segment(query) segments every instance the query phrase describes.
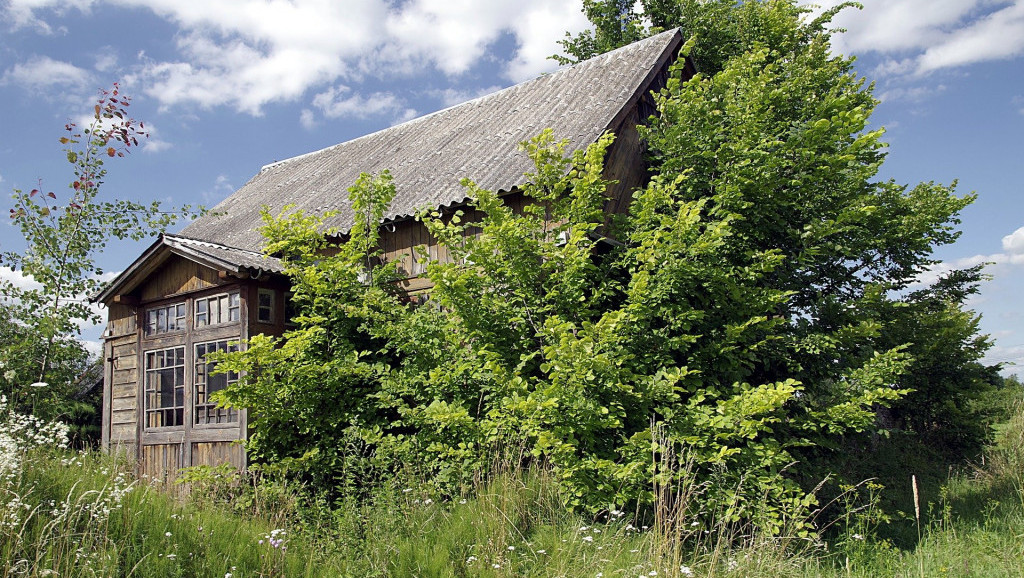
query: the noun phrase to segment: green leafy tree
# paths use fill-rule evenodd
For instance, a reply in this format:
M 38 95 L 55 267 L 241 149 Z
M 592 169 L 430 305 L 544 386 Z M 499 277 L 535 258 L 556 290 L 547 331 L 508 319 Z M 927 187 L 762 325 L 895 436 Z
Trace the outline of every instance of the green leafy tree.
M 95 260 L 112 239 L 140 240 L 164 230 L 182 216 L 192 214 L 191 208 L 165 212 L 158 202 L 147 204 L 122 200 L 105 200 L 98 196 L 106 173 L 105 160 L 124 156 L 146 136 L 143 124 L 128 115 L 129 100 L 116 83 L 111 90 L 102 92 L 93 110 L 93 121 L 83 129 L 69 122 L 60 141 L 74 176 L 65 193 L 14 190 L 10 219 L 23 235 L 27 247 L 22 251 L 7 250 L 0 254 L 0 262 L 35 283 L 21 286 L 5 279 L 0 285 L 5 316 L 20 339 L 3 344 L 7 364 L 17 358 L 18 368 L 12 379 L 4 382 L 5 393 L 17 406 L 36 401 L 35 411 L 49 417 L 73 411 L 69 405 L 80 386 L 71 374 L 85 370 L 85 351 L 77 340 L 82 324 L 99 324 L 101 315 L 88 304 L 88 297 L 101 289 L 103 270 Z
M 987 388 L 978 376 L 994 372 L 979 363 L 990 342 L 978 336 L 975 316 L 963 310 L 965 298 L 978 281 L 978 272 L 953 275 L 928 291 L 907 293 L 919 274 L 935 263 L 933 249 L 958 238 L 959 213 L 975 196 L 956 196 L 954 184 L 947 186 L 929 182 L 912 187 L 876 180 L 884 155 L 883 130 L 872 130 L 868 123 L 876 103 L 869 85 L 853 71 L 853 59 L 830 54 L 828 26 L 832 15 L 852 4 L 842 4 L 810 20 L 807 9 L 787 0 L 736 3 L 724 0 L 652 0 L 641 2 L 652 31 L 679 26 L 692 43 L 691 55 L 699 74 L 687 82 L 672 81 L 659 97 L 659 114 L 644 131 L 658 174 L 683 178 L 681 193 L 686 200 L 707 199 L 735 215 L 735 259 L 750 251 L 778 251 L 783 259 L 767 280 L 771 287 L 791 293 L 791 297 L 775 314 L 788 321 L 773 347 L 765 350 L 760 361 L 761 380 L 794 378 L 810 387 L 803 400 L 827 405 L 829 396 L 845 385 L 838 376 L 882 351 L 900 348 L 917 362 L 893 383 L 894 388 L 914 390 L 900 405 L 908 419 L 900 421 L 915 431 L 957 443 L 963 453 L 975 450 L 988 436 L 965 408 Z M 577 58 L 591 57 L 585 35 L 563 42 L 568 53 Z M 927 328 L 941 317 L 957 331 L 956 340 L 943 331 L 906 331 L 907 327 Z M 604 34 L 606 49 L 617 45 L 613 37 Z M 947 429 L 949 436 L 936 435 L 935 427 Z M 599 37 L 603 22 L 594 21 Z

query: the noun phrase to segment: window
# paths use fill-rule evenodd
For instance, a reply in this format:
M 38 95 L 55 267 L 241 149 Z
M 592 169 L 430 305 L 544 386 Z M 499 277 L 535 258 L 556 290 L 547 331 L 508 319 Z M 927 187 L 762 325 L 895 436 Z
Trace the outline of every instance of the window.
M 174 347 L 167 349 L 145 352 L 145 424 L 147 428 L 179 426 L 185 424 L 183 420 L 185 384 L 185 347 Z
M 264 323 L 273 323 L 274 319 L 274 312 L 275 292 L 271 289 L 259 288 L 258 293 L 257 321 Z
M 224 340 L 212 342 L 195 344 L 195 371 L 193 377 L 194 387 L 193 391 L 194 415 L 194 423 L 198 425 L 229 423 L 238 422 L 238 413 L 235 409 L 220 408 L 214 403 L 210 401 L 210 394 L 222 390 L 226 387 L 238 381 L 238 374 L 234 372 L 212 374 L 216 366 L 216 362 L 209 362 L 206 358 L 207 354 L 217 351 L 238 351 L 237 344 Z
M 205 326 L 239 321 L 240 303 L 238 292 L 233 292 L 195 300 L 195 327 L 200 328 Z
M 180 302 L 148 309 L 146 313 L 146 318 L 145 335 L 151 335 L 184 330 L 186 325 L 185 321 L 186 317 L 186 303 Z

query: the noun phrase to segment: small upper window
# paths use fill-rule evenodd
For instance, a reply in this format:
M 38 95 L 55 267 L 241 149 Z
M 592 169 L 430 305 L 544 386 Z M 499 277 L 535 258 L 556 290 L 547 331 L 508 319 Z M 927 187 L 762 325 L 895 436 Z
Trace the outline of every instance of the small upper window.
M 275 292 L 271 289 L 260 288 L 258 291 L 258 297 L 257 320 L 262 323 L 274 323 L 274 312 Z
M 186 303 L 180 302 L 151 308 L 146 311 L 146 318 L 145 335 L 151 335 L 165 333 L 183 330 L 186 328 Z
M 210 325 L 215 325 L 238 321 L 240 309 L 239 292 L 233 292 L 199 299 L 195 299 L 195 327 L 198 328 Z

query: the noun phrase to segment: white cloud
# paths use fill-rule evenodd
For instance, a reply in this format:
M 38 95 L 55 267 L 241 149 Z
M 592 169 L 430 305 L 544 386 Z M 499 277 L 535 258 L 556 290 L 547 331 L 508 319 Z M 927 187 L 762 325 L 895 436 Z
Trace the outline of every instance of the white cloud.
M 66 62 L 55 60 L 47 56 L 34 55 L 24 62 L 16 64 L 5 72 L 0 79 L 0 83 L 8 83 L 18 85 L 28 90 L 38 90 L 51 88 L 59 86 L 72 87 L 80 87 L 90 81 L 92 77 L 89 71 Z
M 358 94 L 354 94 L 348 86 L 336 86 L 316 95 L 312 102 L 322 113 L 325 117 L 333 119 L 340 118 L 364 118 L 386 114 L 405 114 L 406 108 L 401 100 L 390 92 L 378 92 L 365 96 Z
M 1024 345 L 1015 345 L 1005 346 L 995 343 L 982 359 L 982 363 L 989 365 L 998 363 L 1002 363 L 1004 367 L 1002 374 L 1007 376 L 1014 374 L 1020 375 L 1024 368 Z
M 846 29 L 846 33 L 833 36 L 833 46 L 838 53 L 874 53 L 894 55 L 878 72 L 900 75 L 913 71 L 917 75 L 979 62 L 1014 57 L 1024 53 L 1024 0 L 862 0 L 863 10 L 849 8 L 842 11 L 835 17 L 833 25 Z M 826 7 L 837 5 L 840 0 L 829 0 L 823 3 Z
M 87 12 L 95 1 L 92 0 L 8 0 L 0 17 L 9 22 L 16 28 L 28 27 L 37 29 L 42 34 L 53 34 L 53 28 L 44 20 L 38 16 L 37 12 L 45 9 L 58 16 L 62 16 L 73 9 L 83 12 Z
M 940 84 L 936 86 L 923 85 L 895 87 L 886 89 L 876 95 L 879 100 L 884 102 L 903 101 L 916 103 L 921 102 L 929 98 L 935 94 L 942 92 L 946 89 L 946 85 Z
M 1002 240 L 1002 247 L 1004 252 L 1016 255 L 1024 253 L 1024 225 L 1010 234 L 1003 237 Z
M 118 63 L 118 57 L 113 47 L 108 46 L 103 48 L 101 52 L 95 57 L 95 61 L 94 68 L 100 72 L 109 72 L 115 69 Z
M 316 127 L 315 115 L 313 111 L 309 109 L 303 109 L 300 113 L 300 124 L 309 131 Z
M 226 106 L 257 116 L 267 104 L 305 99 L 310 92 L 320 94 L 338 84 L 354 85 L 367 76 L 386 78 L 392 85 L 397 77 L 435 71 L 452 77 L 491 59 L 508 79 L 518 81 L 555 68 L 556 64 L 546 58 L 559 50 L 557 42 L 566 30 L 579 31 L 587 26 L 578 0 L 409 0 L 402 2 L 387 0 L 212 0 L 198 2 L 175 0 L 105 0 L 108 5 L 147 9 L 178 27 L 176 58 L 156 60 L 141 53 L 127 80 L 140 83 L 142 93 L 157 100 L 164 109 L 179 105 L 207 107 Z M 103 0 L 9 0 L 3 11 L 7 19 L 19 25 L 45 27 L 45 19 L 62 10 L 86 11 Z M 518 46 L 511 62 L 497 62 L 491 50 L 495 42 L 509 38 Z M 114 65 L 112 61 L 97 62 L 98 68 Z M 380 95 L 360 96 L 364 102 Z M 377 112 L 393 114 L 388 106 Z
M 41 289 L 42 285 L 29 276 L 24 275 L 21 271 L 12 269 L 6 266 L 0 266 L 0 280 L 8 282 L 18 289 L 27 290 L 34 290 Z
M 512 27 L 520 44 L 513 60 L 506 69 L 506 76 L 514 82 L 520 82 L 555 69 L 553 61 L 549 59 L 552 54 L 563 53 L 558 41 L 563 39 L 566 31 L 579 32 L 589 27 L 589 22 L 583 14 L 578 2 L 554 2 L 538 4 L 530 10 L 524 11 Z
M 944 68 L 961 66 L 980 62 L 1010 58 L 1024 54 L 1024 0 L 1019 0 L 1013 4 L 970 22 L 965 27 L 954 30 L 943 36 L 939 42 L 926 50 L 919 60 L 918 73 L 925 73 Z

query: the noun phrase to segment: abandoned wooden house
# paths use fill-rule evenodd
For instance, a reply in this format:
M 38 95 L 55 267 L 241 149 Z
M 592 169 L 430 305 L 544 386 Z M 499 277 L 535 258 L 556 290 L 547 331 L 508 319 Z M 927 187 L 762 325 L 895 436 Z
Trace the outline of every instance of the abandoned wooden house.
M 244 186 L 177 235 L 164 234 L 96 297 L 108 308 L 108 323 L 104 336 L 103 446 L 138 459 L 140 473 L 161 479 L 187 466 L 228 462 L 244 468 L 246 459 L 239 441 L 247 435 L 247 412 L 217 407 L 209 396 L 238 378 L 229 374 L 212 375 L 207 353 L 231 348 L 255 334 L 281 334 L 286 330 L 288 285 L 277 259 L 262 255 L 259 210 L 265 206 L 275 214 L 288 204 L 307 213 L 338 212 L 328 223 L 345 231 L 353 215 L 347 203 L 347 189 L 361 172 L 391 170 L 397 194 L 383 223 L 383 257 L 399 260 L 407 278 L 402 287 L 411 292 L 425 290 L 419 265 L 412 257 L 415 247 L 425 247 L 434 258 L 442 258 L 423 225 L 411 217 L 421 208 L 455 207 L 467 200 L 460 179 L 470 177 L 483 188 L 500 191 L 511 206 L 524 201 L 516 191 L 533 166 L 517 145 L 550 127 L 557 138 L 569 138 L 572 148 L 586 147 L 608 130 L 617 136 L 606 157 L 606 175 L 619 182 L 608 190 L 607 211 L 625 211 L 631 190 L 645 181 L 647 172 L 637 126 L 655 112 L 652 92 L 662 88 L 682 43 L 679 31 L 670 31 L 556 72 L 360 138 L 265 167 Z

